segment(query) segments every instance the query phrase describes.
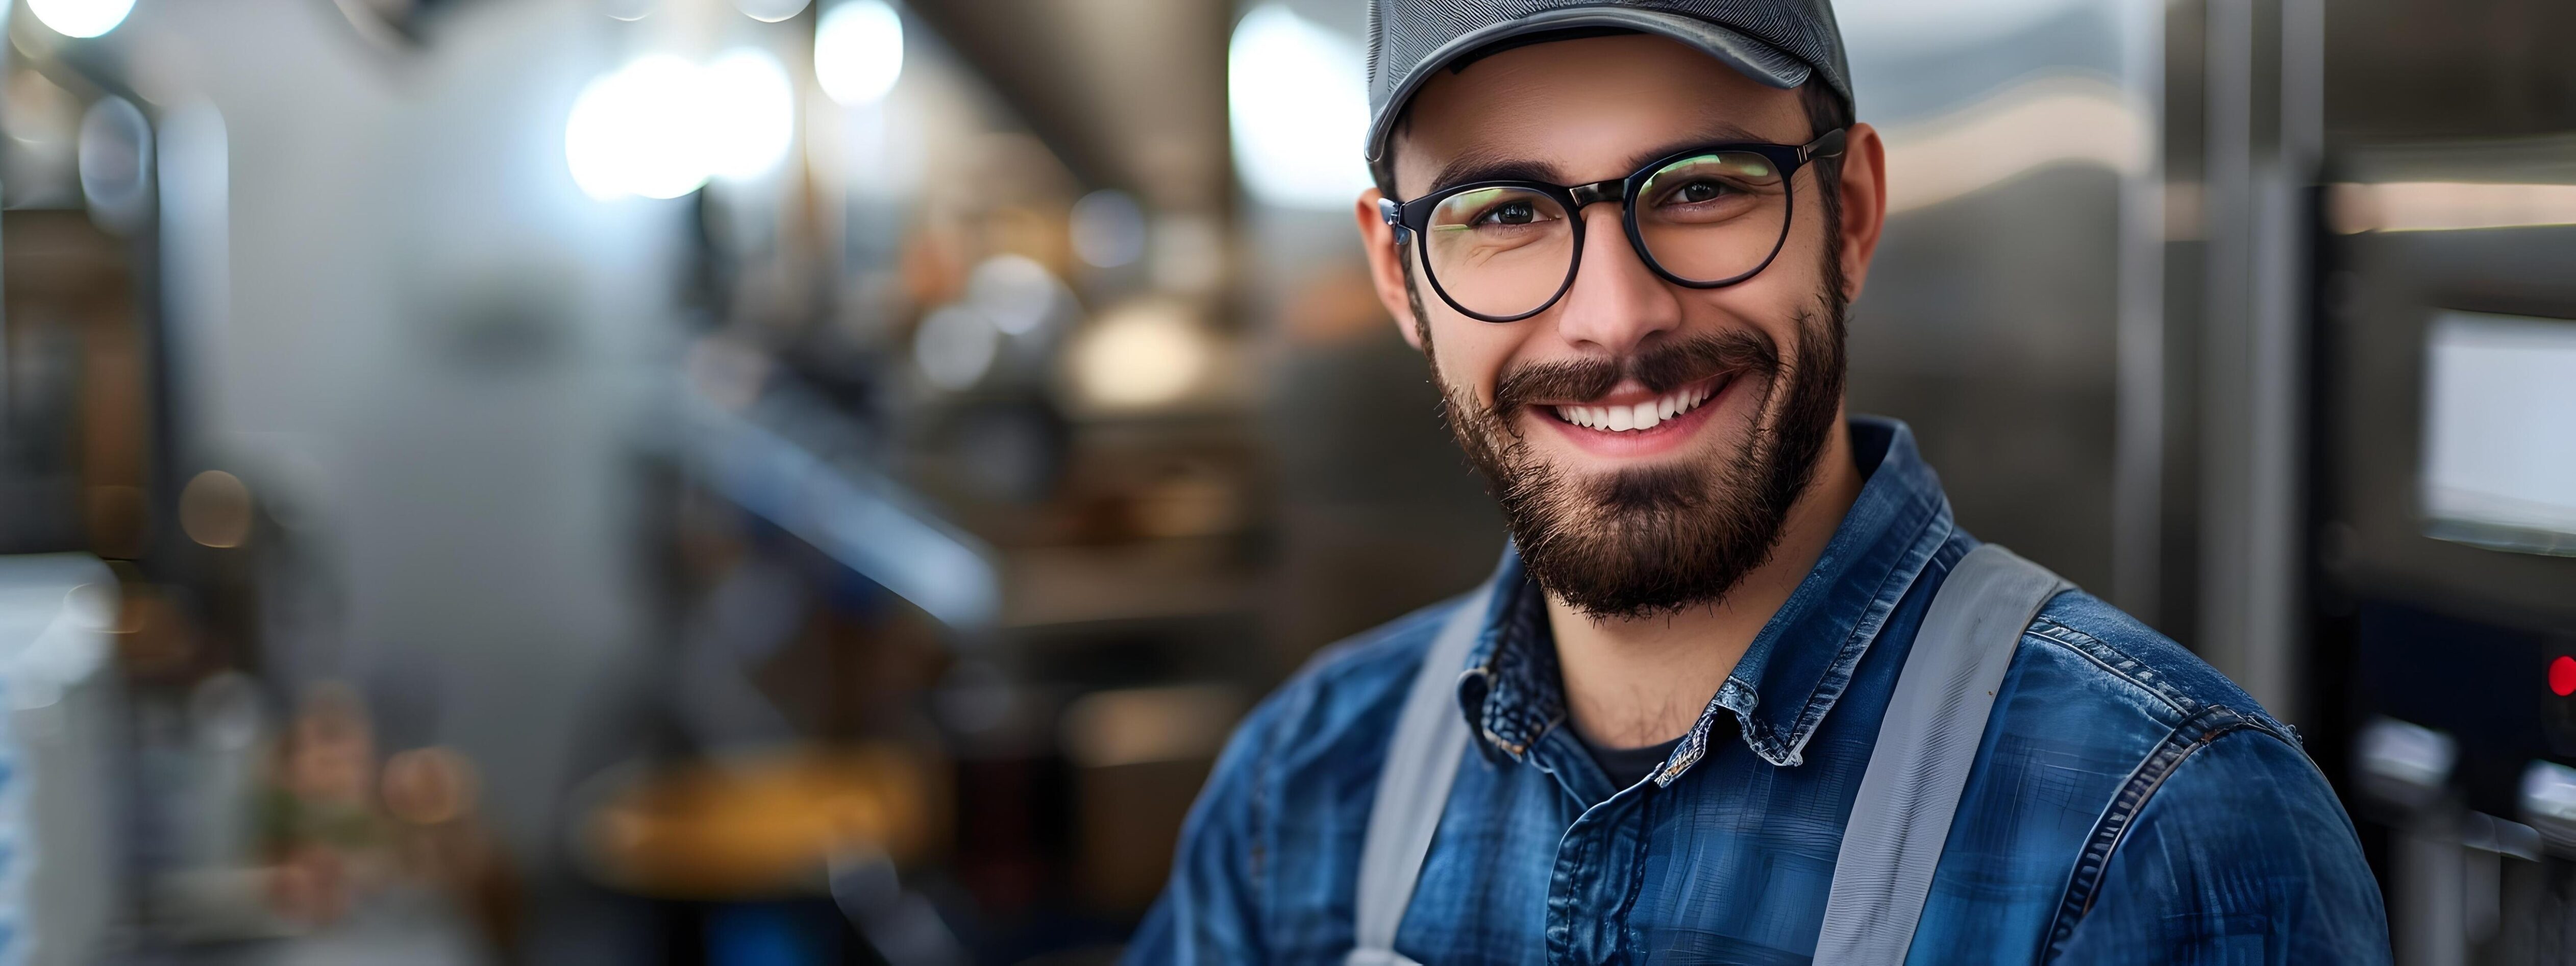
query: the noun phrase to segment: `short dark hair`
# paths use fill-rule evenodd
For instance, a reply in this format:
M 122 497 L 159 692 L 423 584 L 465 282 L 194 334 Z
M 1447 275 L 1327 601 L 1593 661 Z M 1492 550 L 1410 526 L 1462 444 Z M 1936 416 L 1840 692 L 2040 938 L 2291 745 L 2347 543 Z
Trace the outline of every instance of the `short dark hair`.
M 1800 100 L 1811 125 L 1810 138 L 1820 137 L 1828 132 L 1848 128 L 1856 121 L 1848 101 L 1823 84 L 1820 79 L 1812 79 L 1799 88 Z M 1815 173 L 1829 243 L 1838 249 L 1841 237 L 1842 199 L 1840 191 L 1840 176 L 1845 157 L 1838 155 L 1813 159 L 1810 164 Z

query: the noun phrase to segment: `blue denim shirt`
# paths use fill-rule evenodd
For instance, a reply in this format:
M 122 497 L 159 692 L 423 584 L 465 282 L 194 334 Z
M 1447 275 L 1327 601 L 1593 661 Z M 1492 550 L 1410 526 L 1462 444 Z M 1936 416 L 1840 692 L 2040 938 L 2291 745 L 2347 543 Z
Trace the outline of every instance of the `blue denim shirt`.
M 1808 962 L 1815 946 L 1842 832 L 1896 677 L 1934 590 L 1975 541 L 1955 526 L 1945 497 L 1902 423 L 1862 418 L 1851 423 L 1855 457 L 1869 480 L 1813 571 L 1766 626 L 1664 765 L 1634 787 L 1614 788 L 1566 725 L 1565 697 L 1539 594 L 1507 550 L 1479 642 L 1460 678 L 1459 703 L 1475 734 L 1394 945 L 1421 963 Z M 2093 597 L 2072 591 L 2051 602 L 2020 640 L 1946 843 L 1909 962 L 2387 963 L 2390 953 L 2380 897 L 2345 812 L 2290 730 L 2180 646 Z M 1352 943 L 1355 870 L 1381 763 L 1406 689 L 1455 601 L 1426 609 L 1329 649 L 1259 706 L 1239 728 L 1187 821 L 1169 887 L 1129 947 L 1134 963 L 1338 963 Z

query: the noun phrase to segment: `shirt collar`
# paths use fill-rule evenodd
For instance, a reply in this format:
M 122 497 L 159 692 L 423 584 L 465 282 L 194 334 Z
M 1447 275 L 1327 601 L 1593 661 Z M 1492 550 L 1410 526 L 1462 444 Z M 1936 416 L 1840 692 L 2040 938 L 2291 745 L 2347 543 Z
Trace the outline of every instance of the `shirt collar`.
M 1921 460 L 1909 428 L 1897 420 L 1857 416 L 1848 423 L 1855 460 L 1868 480 L 1810 573 L 1764 627 L 1654 780 L 1667 785 L 1703 757 L 1717 714 L 1735 714 L 1746 745 L 1774 766 L 1798 766 L 1806 742 L 1847 688 L 1854 669 L 1894 608 L 1954 530 L 1949 506 L 1932 469 Z M 1469 724 L 1495 750 L 1517 758 L 1566 717 L 1562 680 L 1540 590 L 1529 580 L 1514 548 L 1507 546 L 1497 571 L 1483 631 L 1460 679 L 1459 700 Z

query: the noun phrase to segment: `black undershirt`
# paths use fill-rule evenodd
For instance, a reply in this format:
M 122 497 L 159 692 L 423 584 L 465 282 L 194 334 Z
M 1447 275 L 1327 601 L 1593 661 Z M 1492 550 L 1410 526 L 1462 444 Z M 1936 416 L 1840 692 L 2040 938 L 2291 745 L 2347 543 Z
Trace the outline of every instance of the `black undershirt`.
M 1622 789 L 1635 785 L 1665 763 L 1681 739 L 1677 739 L 1638 748 L 1603 748 L 1586 739 L 1581 739 L 1586 750 L 1610 780 L 1613 786 Z
M 1615 787 L 1625 789 L 1644 779 L 1665 763 L 1682 738 L 1638 748 L 1604 748 L 1581 736 L 1579 732 L 1572 732 Z M 1731 714 L 1720 713 L 1712 723 L 1709 745 L 1712 754 L 1734 739 L 1739 729 Z

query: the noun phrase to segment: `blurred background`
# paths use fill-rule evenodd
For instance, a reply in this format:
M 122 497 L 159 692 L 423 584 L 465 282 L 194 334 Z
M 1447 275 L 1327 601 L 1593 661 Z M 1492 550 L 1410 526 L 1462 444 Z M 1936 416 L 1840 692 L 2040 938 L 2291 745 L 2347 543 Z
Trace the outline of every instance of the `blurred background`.
M 0 69 L 0 963 L 1094 963 L 1111 959 L 1164 878 L 1181 816 L 1235 719 L 1318 647 L 1471 585 L 1502 545 L 1498 517 L 1437 423 L 1425 371 L 1371 297 L 1348 213 L 1364 174 L 1363 0 L 13 0 Z M 2576 5 L 2544 0 L 1844 0 L 1859 115 L 1887 133 L 1893 215 L 1851 338 L 1853 408 L 1910 420 L 1966 524 L 2101 593 L 2197 650 L 2300 729 L 2358 819 L 2407 964 L 2566 962 L 2576 955 L 2576 408 Z

